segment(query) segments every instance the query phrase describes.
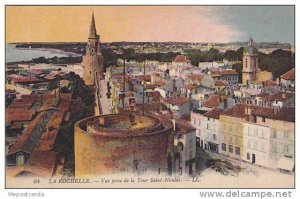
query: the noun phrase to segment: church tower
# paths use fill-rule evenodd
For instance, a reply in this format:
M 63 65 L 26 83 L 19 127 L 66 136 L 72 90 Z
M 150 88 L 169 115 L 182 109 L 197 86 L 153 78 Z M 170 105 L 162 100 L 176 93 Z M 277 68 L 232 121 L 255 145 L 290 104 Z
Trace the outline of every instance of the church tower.
M 248 42 L 248 46 L 244 48 L 243 57 L 242 79 L 242 84 L 244 85 L 248 85 L 253 81 L 256 79 L 256 73 L 258 69 L 258 51 L 254 44 L 252 37 L 251 36 Z
M 95 23 L 94 14 L 93 12 L 91 22 L 89 35 L 87 44 L 86 48 L 86 52 L 82 59 L 83 73 L 83 81 L 84 79 L 86 85 L 91 86 L 95 85 L 100 79 L 100 76 L 103 75 L 103 57 L 101 51 L 99 39 L 100 39 L 98 34 L 97 33 Z

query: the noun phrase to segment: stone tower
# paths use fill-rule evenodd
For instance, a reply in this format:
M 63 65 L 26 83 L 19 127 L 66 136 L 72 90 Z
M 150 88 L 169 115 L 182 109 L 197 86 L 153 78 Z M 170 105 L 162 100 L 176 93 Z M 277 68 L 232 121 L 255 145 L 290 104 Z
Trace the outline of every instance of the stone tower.
M 89 35 L 87 44 L 86 48 L 86 52 L 83 56 L 82 63 L 83 69 L 84 67 L 83 74 L 83 81 L 84 79 L 86 85 L 91 86 L 95 85 L 100 79 L 100 76 L 103 75 L 103 57 L 101 51 L 99 39 L 100 39 L 98 34 L 97 36 L 97 33 L 95 23 L 94 14 L 93 12 L 91 22 Z
M 248 46 L 244 48 L 243 56 L 243 60 L 242 79 L 242 84 L 244 85 L 248 85 L 253 81 L 254 81 L 256 77 L 256 73 L 258 69 L 258 51 L 254 44 L 252 37 L 251 36 L 248 42 Z

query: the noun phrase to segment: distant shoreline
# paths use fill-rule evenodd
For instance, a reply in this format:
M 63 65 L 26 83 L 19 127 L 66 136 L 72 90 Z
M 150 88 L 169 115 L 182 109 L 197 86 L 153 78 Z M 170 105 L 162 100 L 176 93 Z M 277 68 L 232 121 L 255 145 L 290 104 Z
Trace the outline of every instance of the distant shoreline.
M 21 50 L 32 50 L 47 51 L 53 53 L 58 53 L 69 56 L 71 55 L 72 56 L 82 56 L 78 54 L 73 52 L 68 52 L 63 50 L 52 48 L 31 48 L 27 47 L 29 48 L 21 47 L 15 47 Z

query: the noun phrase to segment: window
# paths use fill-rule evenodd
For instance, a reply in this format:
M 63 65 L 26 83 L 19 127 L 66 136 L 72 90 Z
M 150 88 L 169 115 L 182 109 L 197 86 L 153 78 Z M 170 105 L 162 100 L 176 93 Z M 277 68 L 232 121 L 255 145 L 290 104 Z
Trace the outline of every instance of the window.
M 247 153 L 247 160 L 250 160 L 250 153 Z
M 216 134 L 213 134 L 213 140 L 216 140 L 217 138 Z
M 229 145 L 229 152 L 232 153 L 233 153 L 233 149 L 232 145 Z
M 224 143 L 222 143 L 222 150 L 225 151 L 226 151 L 226 144 Z
M 235 148 L 235 153 L 238 155 L 240 155 L 240 148 L 238 147 Z
M 266 118 L 264 117 L 262 117 L 262 122 L 265 122 L 266 120 Z
M 201 126 L 201 121 L 202 120 L 198 119 L 198 125 Z
M 193 118 L 193 124 L 196 125 L 196 120 L 197 119 Z

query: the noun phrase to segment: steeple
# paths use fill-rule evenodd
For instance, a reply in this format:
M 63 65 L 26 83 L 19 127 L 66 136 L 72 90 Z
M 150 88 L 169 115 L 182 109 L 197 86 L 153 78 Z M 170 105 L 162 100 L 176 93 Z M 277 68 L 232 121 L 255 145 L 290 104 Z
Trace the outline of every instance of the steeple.
M 94 11 L 92 14 L 92 18 L 90 28 L 89 38 L 98 38 L 99 36 L 97 34 L 95 23 L 94 15 Z
M 254 42 L 251 34 L 248 42 L 248 46 L 254 46 Z

